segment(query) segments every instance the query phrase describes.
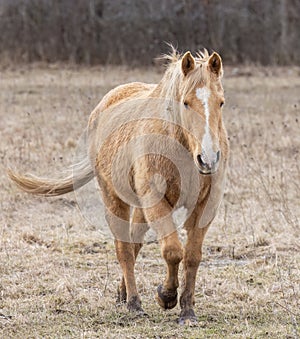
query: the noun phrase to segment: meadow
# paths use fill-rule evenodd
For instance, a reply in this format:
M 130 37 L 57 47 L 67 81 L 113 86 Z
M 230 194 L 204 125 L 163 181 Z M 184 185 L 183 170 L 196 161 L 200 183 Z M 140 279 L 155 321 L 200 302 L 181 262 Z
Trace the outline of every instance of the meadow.
M 45 198 L 30 196 L 18 190 L 7 178 L 6 169 L 10 167 L 19 171 L 52 176 L 72 163 L 79 139 L 86 125 L 90 113 L 106 92 L 118 84 L 134 81 L 157 82 L 161 77 L 161 68 L 131 69 L 127 67 L 75 67 L 58 64 L 30 64 L 32 65 L 2 67 L 0 75 L 0 191 L 0 337 L 5 338 L 230 338 L 299 338 L 300 332 L 300 210 L 299 206 L 300 196 L 300 69 L 296 67 L 283 68 L 235 67 L 225 68 L 224 86 L 226 95 L 224 118 L 230 139 L 231 149 L 227 183 L 221 208 L 205 239 L 203 259 L 199 269 L 196 288 L 196 312 L 199 317 L 199 326 L 190 328 L 177 326 L 178 306 L 170 311 L 161 310 L 154 298 L 157 285 L 163 280 L 165 269 L 157 241 L 151 235 L 143 248 L 136 266 L 137 281 L 147 317 L 138 318 L 128 312 L 124 306 L 115 306 L 116 290 L 120 277 L 120 271 L 115 255 L 113 242 L 102 219 L 91 222 L 77 205 L 77 196 L 72 193 L 56 198 Z

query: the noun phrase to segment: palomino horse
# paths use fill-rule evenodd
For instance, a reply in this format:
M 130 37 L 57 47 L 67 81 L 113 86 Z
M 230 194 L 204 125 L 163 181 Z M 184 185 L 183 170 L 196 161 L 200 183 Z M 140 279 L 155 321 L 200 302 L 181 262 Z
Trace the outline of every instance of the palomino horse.
M 194 58 L 189 51 L 182 56 L 174 50 L 172 54 L 167 57 L 169 64 L 159 84 L 131 83 L 120 86 L 110 91 L 101 101 L 91 114 L 87 130 L 87 156 L 72 167 L 74 172 L 59 179 L 46 179 L 28 175 L 22 175 L 9 171 L 10 178 L 23 190 L 30 193 L 46 196 L 55 196 L 70 192 L 84 185 L 94 177 L 98 180 L 106 210 L 107 220 L 115 239 L 116 252 L 123 274 L 118 290 L 118 302 L 127 302 L 127 308 L 132 311 L 143 314 L 135 279 L 134 268 L 137 256 L 142 246 L 144 235 L 150 226 L 155 230 L 160 241 L 162 255 L 167 265 L 167 273 L 164 281 L 157 289 L 157 302 L 165 309 L 171 309 L 177 304 L 178 272 L 180 262 L 183 260 L 183 272 L 184 276 L 180 302 L 181 310 L 179 324 L 192 324 L 196 322 L 194 310 L 194 295 L 196 275 L 202 254 L 202 243 L 207 230 L 215 215 L 222 198 L 222 190 L 229 150 L 226 131 L 222 119 L 222 107 L 224 103 L 224 96 L 221 80 L 223 73 L 221 57 L 216 53 L 200 52 Z M 186 244 L 182 246 L 171 213 L 180 206 L 185 206 L 187 215 L 184 225 L 187 235 Z

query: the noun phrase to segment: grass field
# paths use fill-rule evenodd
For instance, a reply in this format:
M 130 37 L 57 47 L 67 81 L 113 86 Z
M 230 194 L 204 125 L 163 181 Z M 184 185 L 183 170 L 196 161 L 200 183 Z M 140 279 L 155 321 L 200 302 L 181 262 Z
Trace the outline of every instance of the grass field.
M 165 269 L 158 245 L 155 241 L 145 245 L 136 265 L 137 278 L 144 308 L 149 317 L 137 318 L 127 313 L 125 307 L 115 307 L 116 289 L 120 274 L 114 251 L 113 241 L 99 230 L 99 225 L 90 224 L 78 209 L 74 194 L 49 199 L 30 196 L 21 192 L 8 181 L 5 169 L 9 166 L 20 171 L 51 175 L 72 163 L 78 140 L 86 125 L 89 113 L 107 91 L 118 84 L 133 81 L 157 82 L 162 75 L 155 69 L 133 70 L 122 67 L 73 68 L 60 65 L 34 65 L 2 69 L 0 77 L 0 166 L 1 186 L 0 205 L 0 338 L 236 338 L 300 338 L 300 228 L 300 156 L 300 70 L 296 68 L 277 69 L 247 68 L 225 68 L 224 88 L 226 92 L 225 119 L 231 143 L 231 157 L 225 196 L 218 215 L 209 231 L 204 244 L 204 256 L 199 271 L 196 288 L 196 310 L 200 326 L 192 328 L 179 327 L 176 322 L 179 311 L 178 306 L 172 311 L 162 311 L 154 299 L 157 285 L 163 280 Z

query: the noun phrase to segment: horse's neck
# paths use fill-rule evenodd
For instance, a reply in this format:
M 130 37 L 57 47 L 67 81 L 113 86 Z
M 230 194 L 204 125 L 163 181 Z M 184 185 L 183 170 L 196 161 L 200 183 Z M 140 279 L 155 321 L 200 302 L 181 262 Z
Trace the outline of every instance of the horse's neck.
M 168 88 L 160 81 L 157 85 L 153 90 L 151 94 L 152 97 L 163 99 L 171 99 L 169 98 L 168 97 Z
M 178 100 L 178 89 L 179 85 L 178 80 L 178 76 L 175 69 L 175 66 L 171 67 L 173 68 L 167 70 L 164 74 L 161 80 L 153 91 L 153 94 L 155 97 L 164 98 L 168 100 Z

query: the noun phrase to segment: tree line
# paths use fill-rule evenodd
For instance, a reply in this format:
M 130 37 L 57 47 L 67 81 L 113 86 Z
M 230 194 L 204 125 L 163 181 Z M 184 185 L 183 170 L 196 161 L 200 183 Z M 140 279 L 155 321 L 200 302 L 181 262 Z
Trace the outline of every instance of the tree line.
M 181 50 L 195 51 L 203 47 L 220 52 L 227 63 L 257 63 L 265 65 L 280 64 L 300 64 L 300 0 L 294 0 L 177 0 L 46 0 L 0 0 L 0 60 L 10 60 L 14 62 L 28 62 L 39 61 L 52 62 L 61 61 L 88 64 L 115 64 L 148 65 L 158 56 L 168 50 L 166 42 L 172 43 Z

